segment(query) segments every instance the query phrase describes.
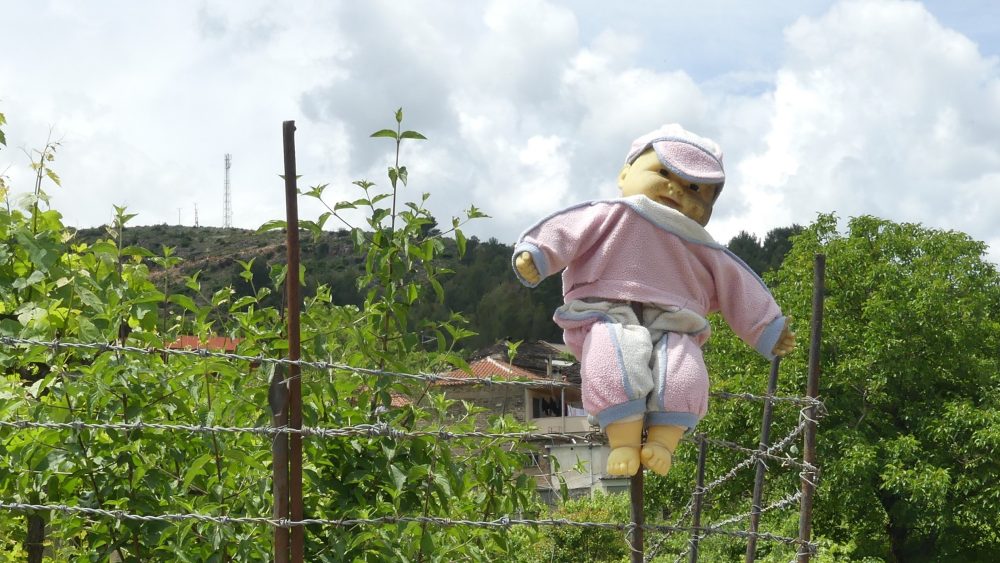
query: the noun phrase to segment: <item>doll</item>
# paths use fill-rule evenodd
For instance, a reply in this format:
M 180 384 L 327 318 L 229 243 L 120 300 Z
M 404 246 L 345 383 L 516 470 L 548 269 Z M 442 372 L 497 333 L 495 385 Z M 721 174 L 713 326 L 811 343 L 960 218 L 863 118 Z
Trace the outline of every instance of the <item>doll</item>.
M 618 179 L 622 197 L 581 203 L 550 215 L 527 230 L 516 243 L 511 263 L 520 281 L 531 288 L 562 269 L 564 301 L 552 318 L 564 330 L 564 341 L 581 362 L 584 407 L 606 433 L 611 450 L 606 467 L 609 475 L 633 475 L 643 466 L 663 476 L 670 470 L 673 452 L 684 433 L 693 429 L 707 410 L 709 381 L 701 350 L 711 331 L 705 315 L 718 310 L 737 335 L 769 360 L 793 350 L 796 336 L 760 278 L 724 246 L 716 243 L 705 229 L 725 181 L 721 149 L 713 142 L 672 123 L 634 140 Z

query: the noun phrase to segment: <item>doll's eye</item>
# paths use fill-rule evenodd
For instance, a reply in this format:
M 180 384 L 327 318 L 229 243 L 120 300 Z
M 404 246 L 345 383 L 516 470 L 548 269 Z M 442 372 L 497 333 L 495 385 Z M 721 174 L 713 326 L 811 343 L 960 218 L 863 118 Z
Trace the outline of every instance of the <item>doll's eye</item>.
M 696 184 L 691 184 L 688 186 L 692 191 L 697 192 L 700 190 L 700 186 Z
M 661 169 L 659 172 L 660 175 L 665 178 L 669 179 L 669 172 L 665 169 Z

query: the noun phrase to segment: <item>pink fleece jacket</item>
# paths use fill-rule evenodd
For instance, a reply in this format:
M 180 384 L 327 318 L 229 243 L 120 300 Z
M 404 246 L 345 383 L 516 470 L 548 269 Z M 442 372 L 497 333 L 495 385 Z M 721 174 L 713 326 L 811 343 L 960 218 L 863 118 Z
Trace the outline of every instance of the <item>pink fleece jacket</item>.
M 562 276 L 565 301 L 588 298 L 621 301 L 634 301 L 688 309 L 702 316 L 719 310 L 737 335 L 768 359 L 773 359 L 772 350 L 780 335 L 784 322 L 780 309 L 759 277 L 737 257 L 717 242 L 697 223 L 675 210 L 655 202 L 642 195 L 587 202 L 563 210 L 543 219 L 523 234 L 514 248 L 514 259 L 522 252 L 529 252 L 543 279 L 564 269 Z M 523 285 L 533 286 L 517 274 Z

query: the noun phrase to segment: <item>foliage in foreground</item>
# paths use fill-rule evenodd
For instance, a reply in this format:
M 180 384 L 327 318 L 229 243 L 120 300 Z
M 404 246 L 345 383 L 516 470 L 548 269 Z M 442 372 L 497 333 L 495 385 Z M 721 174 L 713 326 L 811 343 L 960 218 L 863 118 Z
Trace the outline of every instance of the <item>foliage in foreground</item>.
M 42 179 L 55 180 L 48 146 L 36 162 L 38 185 L 24 200 L 0 209 L 0 332 L 3 336 L 66 342 L 106 342 L 161 349 L 183 334 L 239 337 L 239 355 L 282 358 L 287 352 L 282 312 L 264 303 L 283 283 L 286 272 L 273 268 L 267 286 L 252 285 L 252 294 L 236 297 L 230 287 L 205 295 L 196 274 L 184 279 L 190 294 L 175 293 L 165 277 L 153 280 L 150 264 L 170 270 L 178 261 L 168 247 L 159 257 L 140 247 L 124 247 L 122 233 L 132 216 L 120 209 L 107 237 L 93 244 L 76 243 L 56 210 L 46 209 Z M 183 433 L 158 430 L 22 429 L 0 429 L 0 500 L 11 502 L 118 510 L 135 514 L 201 514 L 219 516 L 269 516 L 271 511 L 271 436 L 237 432 Z M 160 355 L 64 347 L 0 347 L 0 421 L 146 423 L 237 428 L 269 426 L 268 389 L 275 370 L 270 365 L 200 356 Z M 316 230 L 345 206 L 367 209 L 368 227 L 351 230 L 366 268 L 357 284 L 366 293 L 363 307 L 335 305 L 328 288 L 318 284 L 303 308 L 303 357 L 359 367 L 413 373 L 463 364 L 453 346 L 470 333 L 459 315 L 408 330 L 408 313 L 417 301 L 444 299 L 434 258 L 443 243 L 423 228 L 434 220 L 421 202 L 396 205 L 398 192 L 407 182 L 406 168 L 398 164 L 400 141 L 423 137 L 401 129 L 402 111 L 398 111 L 395 129 L 375 133 L 396 140 L 397 162 L 389 171 L 391 190 L 380 194 L 371 182 L 358 182 L 359 199 L 337 205 L 308 228 Z M 484 441 L 365 437 L 305 439 L 305 518 L 366 519 L 387 516 L 429 516 L 488 521 L 521 512 L 534 505 L 533 487 L 514 471 L 524 463 L 518 450 Z M 194 521 L 144 522 L 55 512 L 4 513 L 0 521 L 0 552 L 38 554 L 33 542 L 44 541 L 54 559 L 105 561 L 114 553 L 124 561 L 255 561 L 271 559 L 271 527 Z M 449 402 L 429 388 L 416 388 L 386 377 L 360 376 L 348 370 L 306 371 L 302 374 L 305 425 L 331 428 L 385 422 L 400 430 L 473 430 L 474 412 L 457 421 L 444 419 Z M 403 523 L 390 525 L 308 526 L 308 561 L 503 560 L 509 548 L 505 530 Z M 510 420 L 493 419 L 489 432 L 519 431 Z M 391 407 L 394 395 L 416 399 L 404 408 Z M 252 260 L 241 264 L 248 283 L 255 283 Z M 455 218 L 453 234 L 461 241 L 461 220 Z M 44 537 L 26 537 L 42 523 Z M 308 194 L 322 198 L 321 186 Z M 471 207 L 467 219 L 480 215 Z

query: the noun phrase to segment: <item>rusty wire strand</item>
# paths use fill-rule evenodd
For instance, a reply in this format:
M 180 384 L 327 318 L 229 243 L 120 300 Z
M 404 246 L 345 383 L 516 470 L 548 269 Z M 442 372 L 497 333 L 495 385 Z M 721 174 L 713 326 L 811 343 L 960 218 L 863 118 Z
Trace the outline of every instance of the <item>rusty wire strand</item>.
M 506 385 L 526 387 L 548 388 L 577 387 L 574 383 L 552 380 L 542 381 L 512 380 L 495 377 L 453 377 L 427 373 L 413 374 L 372 369 L 325 361 L 293 360 L 286 358 L 271 358 L 260 355 L 254 356 L 212 351 L 203 349 L 182 349 L 151 347 L 140 347 L 106 343 L 67 342 L 56 339 L 46 341 L 0 336 L 0 344 L 11 346 L 21 345 L 50 348 L 56 351 L 60 349 L 79 349 L 100 352 L 121 352 L 150 355 L 166 355 L 203 358 L 217 358 L 276 365 L 305 367 L 323 371 L 345 371 L 361 375 L 394 377 L 433 383 L 438 382 L 473 385 Z M 761 396 L 748 393 L 720 392 L 710 392 L 711 397 L 722 399 L 737 399 L 770 402 L 782 402 L 812 406 L 823 405 L 820 401 L 806 397 Z
M 226 515 L 218 516 L 195 513 L 182 513 L 155 515 L 142 515 L 120 510 L 108 510 L 96 508 L 55 504 L 49 505 L 0 501 L 0 510 L 23 512 L 53 511 L 69 515 L 87 515 L 119 520 L 146 522 L 174 522 L 187 521 L 231 525 L 267 525 L 280 528 L 289 528 L 318 525 L 336 527 L 348 527 L 360 525 L 384 525 L 414 523 L 423 523 L 444 526 L 460 526 L 490 528 L 508 528 L 521 525 L 536 526 L 563 526 L 593 529 L 610 529 L 628 532 L 638 527 L 635 523 L 586 522 L 563 519 L 546 519 L 538 520 L 511 518 L 506 516 L 491 521 L 480 521 L 423 516 L 387 516 L 372 518 L 334 519 L 313 519 L 293 520 L 262 517 L 230 516 Z M 768 533 L 727 530 L 712 526 L 706 526 L 698 529 L 707 534 L 716 534 L 742 538 L 756 537 L 764 540 L 810 548 L 813 544 L 804 544 L 798 539 Z M 642 525 L 643 529 L 659 531 L 693 531 L 693 528 L 682 528 L 664 525 Z

